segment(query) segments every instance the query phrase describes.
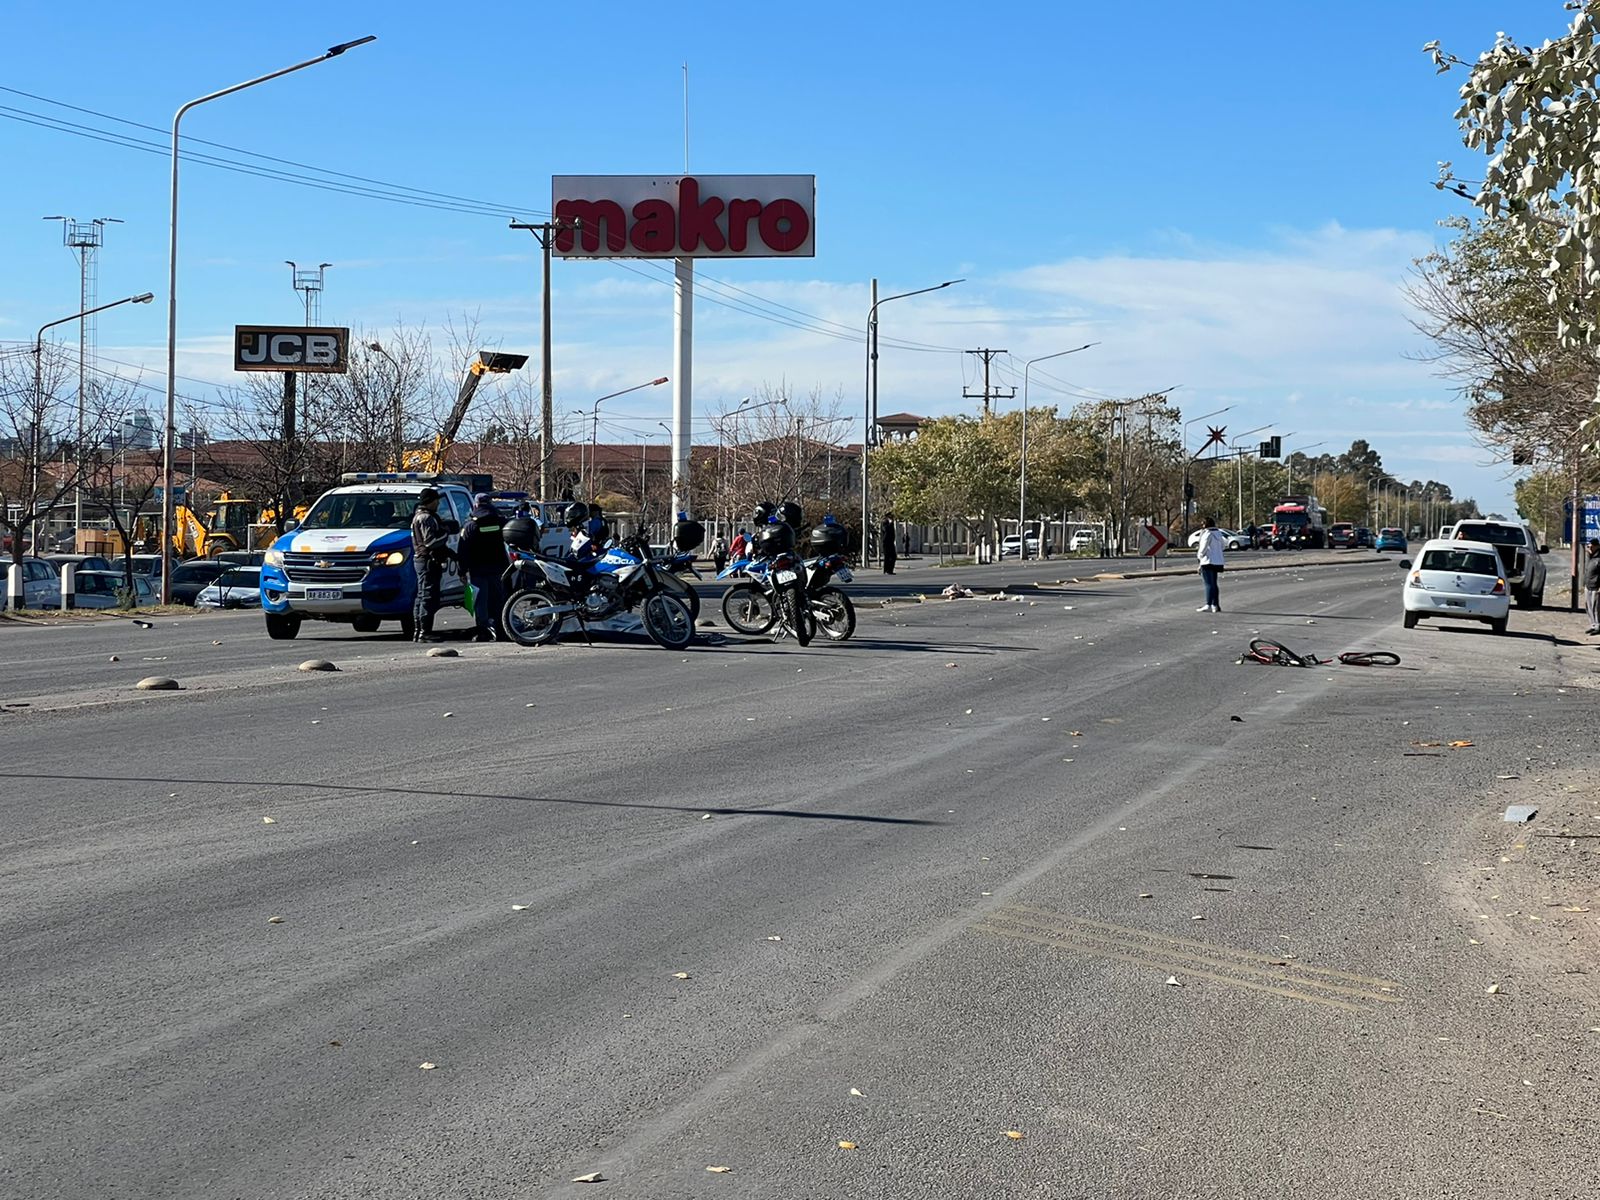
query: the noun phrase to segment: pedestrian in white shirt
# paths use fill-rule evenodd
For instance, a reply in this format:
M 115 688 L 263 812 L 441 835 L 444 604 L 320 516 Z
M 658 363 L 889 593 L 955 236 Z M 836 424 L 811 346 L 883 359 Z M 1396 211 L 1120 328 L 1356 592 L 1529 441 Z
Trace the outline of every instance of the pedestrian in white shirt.
M 1196 610 L 1200 612 L 1220 612 L 1219 576 L 1224 569 L 1224 550 L 1227 536 L 1217 527 L 1215 518 L 1207 516 L 1198 542 L 1197 557 L 1204 586 L 1206 603 Z

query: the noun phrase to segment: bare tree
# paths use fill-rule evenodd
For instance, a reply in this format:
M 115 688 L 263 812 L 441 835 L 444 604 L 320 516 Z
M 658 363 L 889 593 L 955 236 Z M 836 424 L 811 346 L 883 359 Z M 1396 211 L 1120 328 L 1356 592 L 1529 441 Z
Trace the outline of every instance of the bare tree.
M 322 376 L 331 425 L 339 433 L 343 469 L 358 470 L 400 469 L 407 444 L 431 435 L 437 427 L 439 388 L 436 377 L 435 355 L 425 327 L 397 324 L 382 333 L 358 329 L 352 338 L 346 374 Z
M 842 393 L 827 397 L 819 386 L 800 396 L 781 383 L 776 386 L 765 384 L 742 405 L 721 410 L 711 418 L 718 435 L 718 464 L 713 512 L 733 524 L 762 501 L 792 500 L 817 517 L 842 499 L 839 479 L 849 466 L 839 447 L 849 428 Z

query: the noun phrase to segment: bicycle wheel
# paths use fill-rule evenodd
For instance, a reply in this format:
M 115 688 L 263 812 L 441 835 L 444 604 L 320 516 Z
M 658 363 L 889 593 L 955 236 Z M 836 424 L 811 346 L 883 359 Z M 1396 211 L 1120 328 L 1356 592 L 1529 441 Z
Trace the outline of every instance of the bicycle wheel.
M 1389 666 L 1400 665 L 1400 657 L 1397 653 L 1384 651 L 1359 651 L 1341 653 L 1338 657 L 1339 662 L 1346 665 L 1367 666 Z
M 686 604 L 673 593 L 657 592 L 647 597 L 641 607 L 641 616 L 646 634 L 662 648 L 681 650 L 689 645 L 694 635 L 694 624 Z
M 829 586 L 821 589 L 811 596 L 811 607 L 819 629 L 828 640 L 845 641 L 852 636 L 856 626 L 856 617 L 854 607 L 847 594 L 836 588 Z
M 777 613 L 769 594 L 756 584 L 745 582 L 732 585 L 723 595 L 721 606 L 724 619 L 731 629 L 748 636 L 759 636 L 768 632 L 776 619 Z
M 527 647 L 545 644 L 557 638 L 563 621 L 562 615 L 549 611 L 558 604 L 551 595 L 541 589 L 531 589 L 514 593 L 503 605 L 500 616 L 501 628 L 507 636 L 520 645 Z

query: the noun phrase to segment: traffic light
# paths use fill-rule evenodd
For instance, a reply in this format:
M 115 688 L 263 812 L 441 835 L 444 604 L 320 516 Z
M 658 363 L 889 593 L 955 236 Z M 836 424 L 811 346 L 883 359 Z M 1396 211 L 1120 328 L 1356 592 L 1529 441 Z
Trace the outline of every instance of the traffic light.
M 1195 487 L 1193 483 L 1186 480 L 1183 486 L 1185 500 L 1193 500 L 1195 495 Z
M 1261 458 L 1281 458 L 1281 435 L 1273 435 L 1267 440 L 1260 443 L 1258 453 Z

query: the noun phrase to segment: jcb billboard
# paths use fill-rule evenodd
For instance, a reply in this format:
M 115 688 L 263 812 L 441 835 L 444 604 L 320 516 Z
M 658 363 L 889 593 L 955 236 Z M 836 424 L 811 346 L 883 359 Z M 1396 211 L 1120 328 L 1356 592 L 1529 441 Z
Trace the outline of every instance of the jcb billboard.
M 280 327 L 236 326 L 234 370 L 239 371 L 290 371 L 312 373 L 347 373 L 349 329 L 345 327 Z

